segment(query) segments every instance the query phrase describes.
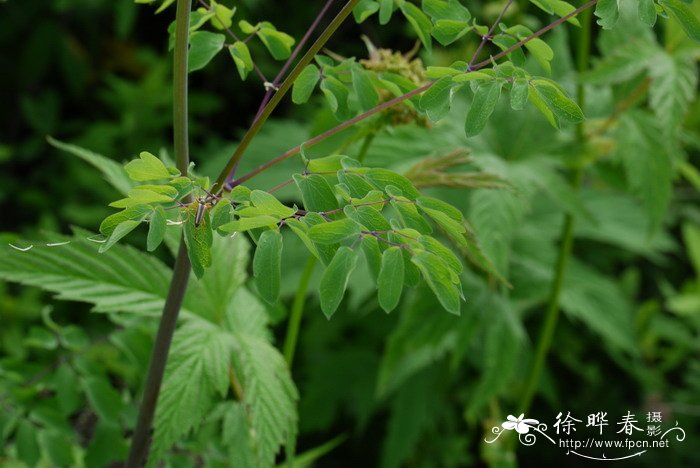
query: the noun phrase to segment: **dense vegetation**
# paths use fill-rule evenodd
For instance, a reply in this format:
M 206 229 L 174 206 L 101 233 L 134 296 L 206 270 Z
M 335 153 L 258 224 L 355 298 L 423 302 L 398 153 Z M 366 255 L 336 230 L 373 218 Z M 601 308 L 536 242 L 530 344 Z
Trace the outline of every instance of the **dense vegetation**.
M 175 28 L 176 1 L 10 1 L 0 4 L 2 126 L 0 137 L 0 339 L 0 462 L 4 466 L 104 466 L 125 461 L 138 435 L 144 387 L 159 395 L 152 436 L 144 437 L 152 465 L 161 460 L 168 466 L 328 466 L 435 467 L 540 465 L 584 462 L 541 440 L 530 448 L 507 436 L 490 445 L 491 428 L 521 413 L 551 425 L 560 411 L 581 418 L 600 411 L 609 413 L 611 430 L 623 414 L 662 412 L 664 427 L 682 426 L 687 439 L 643 454 L 635 465 L 697 466 L 700 461 L 694 442 L 700 434 L 700 109 L 697 98 L 700 27 L 698 2 L 637 0 L 567 3 L 557 0 L 491 2 L 368 0 L 346 2 L 304 2 L 304 8 L 254 0 L 194 2 L 188 28 Z M 165 298 L 187 285 L 180 313 L 161 389 L 146 380 Z M 189 112 L 178 106 L 178 52 L 189 36 Z M 184 284 L 171 289 L 172 271 Z M 302 41 L 318 14 L 318 26 Z

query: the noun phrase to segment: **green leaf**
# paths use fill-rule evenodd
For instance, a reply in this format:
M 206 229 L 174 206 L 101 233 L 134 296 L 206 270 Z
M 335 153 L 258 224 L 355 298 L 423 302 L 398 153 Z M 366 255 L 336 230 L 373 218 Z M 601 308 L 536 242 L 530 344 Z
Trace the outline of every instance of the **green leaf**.
M 263 227 L 272 227 L 276 226 L 280 219 L 267 215 L 260 215 L 262 216 L 247 217 L 243 217 L 220 226 L 219 229 L 224 232 L 242 232 Z
M 322 224 L 318 224 L 313 226 L 309 229 L 308 234 L 312 241 L 322 244 L 335 244 L 352 237 L 358 236 L 360 233 L 360 226 L 354 221 L 348 218 L 337 221 L 327 222 Z
M 362 23 L 369 17 L 378 11 L 380 7 L 376 1 L 370 0 L 360 0 L 353 10 L 353 15 L 357 23 Z
M 599 0 L 595 10 L 595 14 L 598 18 L 597 23 L 604 29 L 612 29 L 619 17 L 619 11 L 618 0 Z
M 113 246 L 114 244 L 127 235 L 138 226 L 141 222 L 141 220 L 128 220 L 122 222 L 116 226 L 107 239 L 100 247 L 99 252 L 101 253 L 105 252 Z
M 638 14 L 641 21 L 648 26 L 651 27 L 656 23 L 657 16 L 656 7 L 654 0 L 639 0 L 638 7 Z
M 452 205 L 439 199 L 426 196 L 421 196 L 416 199 L 417 206 L 425 210 L 435 210 L 443 212 L 452 219 L 460 223 L 463 221 L 464 217 L 461 211 Z
M 104 377 L 89 376 L 82 383 L 91 406 L 95 411 L 102 421 L 115 425 L 119 424 L 119 420 L 123 410 L 124 405 L 120 395 L 109 383 Z
M 133 202 L 141 204 L 158 203 L 165 203 L 172 202 L 178 194 L 176 189 L 167 185 L 161 186 L 136 186 L 128 192 L 128 196 Z
M 392 185 L 400 189 L 404 196 L 410 199 L 414 199 L 420 195 L 420 193 L 413 185 L 410 180 L 404 176 L 387 169 L 379 168 L 372 168 L 365 173 L 365 177 L 373 184 L 381 190 L 385 192 L 388 185 Z
M 443 260 L 455 273 L 460 274 L 463 270 L 463 265 L 457 256 L 448 248 L 432 237 L 423 235 L 419 239 L 420 244 L 428 251 L 434 254 Z
M 222 226 L 230 222 L 231 222 L 232 205 L 227 199 L 223 199 L 218 201 L 210 211 L 211 219 L 211 224 L 212 230 L 218 230 Z
M 333 113 L 340 118 L 347 115 L 348 111 L 347 101 L 349 93 L 345 85 L 339 80 L 333 76 L 326 76 L 321 82 L 320 88 L 326 98 Z
M 393 13 L 394 5 L 394 0 L 380 0 L 379 15 L 379 21 L 380 25 L 384 25 L 389 22 Z
M 309 63 L 301 72 L 294 82 L 292 92 L 292 101 L 296 104 L 301 104 L 307 102 L 311 95 L 320 78 L 320 71 L 317 66 Z
M 147 251 L 153 251 L 158 247 L 163 240 L 166 229 L 166 221 L 167 217 L 163 208 L 157 205 L 149 221 L 149 229 L 147 239 Z
M 368 72 L 361 67 L 352 67 L 352 80 L 353 88 L 358 98 L 361 108 L 366 111 L 375 107 L 379 99 L 378 93 L 373 84 Z
M 426 112 L 431 121 L 435 122 L 446 116 L 450 109 L 451 91 L 454 84 L 452 80 L 452 76 L 444 76 L 435 82 L 420 98 L 420 108 Z
M 250 72 L 255 68 L 250 53 L 248 46 L 242 41 L 237 41 L 228 47 L 231 56 L 236 66 L 242 80 L 245 80 Z
M 170 447 L 193 429 L 197 428 L 209 411 L 216 395 L 223 396 L 228 386 L 228 377 L 231 349 L 229 339 L 224 331 L 201 319 L 193 320 L 184 320 L 175 334 L 158 400 L 155 418 L 155 427 L 150 459 L 156 463 Z
M 583 113 L 577 104 L 565 94 L 563 90 L 553 81 L 544 79 L 533 79 L 530 83 L 547 106 L 553 113 L 559 119 L 573 123 L 582 122 L 585 118 Z
M 430 53 L 432 49 L 431 38 L 432 23 L 424 13 L 414 4 L 407 2 L 403 2 L 400 7 L 401 11 L 412 26 L 422 43 Z
M 388 313 L 398 305 L 403 287 L 404 265 L 403 254 L 399 247 L 392 246 L 382 253 L 381 268 L 377 279 L 378 297 L 378 301 L 381 307 Z
M 391 226 L 384 216 L 377 210 L 370 206 L 362 206 L 354 207 L 349 205 L 344 208 L 345 214 L 350 218 L 365 228 L 365 230 L 374 231 L 387 231 L 391 230 Z
M 282 235 L 277 229 L 271 229 L 263 232 L 260 236 L 255 252 L 253 263 L 253 271 L 258 291 L 263 299 L 272 304 L 276 303 L 279 297 L 281 272 L 282 248 Z
M 432 29 L 431 34 L 441 45 L 446 46 L 451 44 L 463 36 L 472 29 L 471 25 L 466 21 L 459 21 L 443 19 L 435 22 Z
M 47 141 L 53 146 L 76 156 L 90 164 L 102 173 L 106 181 L 122 194 L 126 194 L 133 186 L 134 184 L 130 178 L 122 165 L 101 155 L 80 147 L 70 144 L 65 143 L 48 136 Z
M 695 59 L 680 55 L 672 55 L 666 52 L 658 52 L 649 63 L 649 75 L 652 79 L 652 85 L 649 90 L 649 104 L 657 117 L 662 128 L 668 136 L 676 135 L 680 129 L 689 108 L 694 99 L 698 81 L 698 71 Z
M 629 183 L 633 191 L 642 198 L 651 221 L 651 228 L 655 229 L 660 225 L 666 212 L 672 193 L 672 182 L 673 174 L 671 157 L 667 142 L 654 119 L 640 112 L 633 112 L 620 116 L 617 133 L 617 154 L 622 160 Z
M 295 42 L 294 38 L 285 33 L 278 31 L 268 23 L 262 23 L 263 26 L 256 33 L 275 60 L 286 60 L 291 54 L 291 49 Z
M 326 317 L 330 319 L 338 307 L 344 295 L 350 275 L 356 266 L 357 260 L 357 253 L 353 250 L 345 246 L 341 246 L 324 272 L 321 279 L 319 287 L 319 294 L 322 310 Z
M 499 98 L 503 84 L 499 79 L 480 84 L 476 92 L 467 115 L 465 125 L 465 132 L 467 137 L 471 137 L 480 133 L 484 129 L 489 118 L 495 108 Z
M 382 253 L 377 238 L 373 236 L 363 236 L 361 243 L 361 247 L 363 251 L 370 273 L 374 281 L 376 282 L 381 268 Z
M 450 272 L 449 267 L 438 257 L 432 253 L 423 251 L 412 256 L 411 260 L 419 269 L 423 277 L 443 307 L 452 314 L 459 315 L 460 311 L 460 299 L 461 293 L 459 288 L 454 281 L 454 274 Z
M 189 217 L 185 223 L 184 228 L 184 237 L 193 272 L 199 279 L 203 276 L 206 268 L 212 264 L 211 249 L 213 241 L 213 236 L 208 213 L 206 213 L 198 226 L 194 225 L 196 221 L 194 213 L 190 213 Z
M 234 356 L 236 367 L 236 375 L 240 376 L 244 397 L 243 402 L 247 411 L 246 419 L 250 424 L 246 432 L 255 439 L 253 445 L 257 460 L 256 467 L 274 467 L 275 457 L 281 447 L 296 435 L 297 417 L 296 402 L 298 395 L 285 360 L 278 350 L 266 341 L 255 337 L 236 334 L 238 349 Z
M 421 233 L 429 233 L 433 232 L 431 227 L 419 213 L 418 210 L 414 204 L 403 201 L 397 197 L 397 199 L 391 201 L 392 207 L 397 211 L 404 226 L 408 228 L 413 229 Z
M 275 196 L 267 192 L 260 190 L 253 190 L 250 194 L 250 201 L 255 207 L 257 212 L 256 215 L 269 215 L 281 219 L 289 217 L 295 214 L 297 210 L 294 208 L 288 207 L 279 202 Z M 243 214 L 245 209 L 236 211 Z
M 434 20 L 442 20 L 467 21 L 471 20 L 471 15 L 466 7 L 465 7 L 457 0 L 422 0 L 422 10 Z
M 192 72 L 203 68 L 223 49 L 225 38 L 224 34 L 219 34 L 206 31 L 196 31 L 190 34 L 190 44 L 188 54 L 188 72 Z
M 545 71 L 549 73 L 551 72 L 550 62 L 554 56 L 553 50 L 551 48 L 547 43 L 540 39 L 536 38 L 525 43 L 525 46 L 528 50 L 535 58 Z
M 303 204 L 307 211 L 320 212 L 325 212 L 334 210 L 338 208 L 338 202 L 332 188 L 326 179 L 322 176 L 317 174 L 305 175 L 294 174 L 293 178 L 302 195 Z
M 680 0 L 660 0 L 660 4 L 677 20 L 690 39 L 700 43 L 700 22 L 688 5 Z
M 224 30 L 232 26 L 232 19 L 236 10 L 236 8 L 231 9 L 223 5 L 218 3 L 214 0 L 211 0 L 210 6 L 213 10 L 214 15 L 211 19 L 211 23 L 213 27 L 219 30 Z
M 29 254 L 0 246 L 0 278 L 57 293 L 57 299 L 92 303 L 96 312 L 127 312 L 145 315 L 157 315 L 161 313 L 168 286 L 171 271 L 154 256 L 144 254 L 131 247 L 119 245 L 102 254 L 98 254 L 98 245 L 85 239 L 88 233 L 70 237 L 52 235 L 48 242 L 72 241 L 60 248 L 33 248 Z
M 172 176 L 162 161 L 152 154 L 148 152 L 140 152 L 140 159 L 136 159 L 131 161 L 124 166 L 124 168 L 131 179 L 137 181 L 144 181 L 168 178 Z
M 527 102 L 529 93 L 529 84 L 526 78 L 516 78 L 513 83 L 511 91 L 511 97 L 510 102 L 512 110 L 522 110 Z

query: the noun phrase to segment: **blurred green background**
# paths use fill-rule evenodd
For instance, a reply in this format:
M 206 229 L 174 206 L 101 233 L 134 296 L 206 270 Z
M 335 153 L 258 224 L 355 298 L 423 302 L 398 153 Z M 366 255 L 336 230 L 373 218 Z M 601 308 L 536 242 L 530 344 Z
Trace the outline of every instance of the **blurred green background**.
M 686 430 L 686 440 L 634 459 L 635 466 L 700 466 L 697 444 L 700 434 L 700 204 L 698 163 L 700 108 L 696 99 L 698 50 L 665 21 L 650 38 L 671 56 L 680 49 L 687 76 L 674 85 L 692 89 L 666 111 L 679 116 L 672 131 L 637 151 L 667 152 L 674 165 L 669 203 L 661 202 L 661 220 L 655 228 L 644 187 L 638 187 L 618 148 L 630 140 L 619 127 L 644 132 L 659 118 L 652 99 L 667 70 L 608 60 L 637 31 L 630 25 L 624 34 L 594 32 L 594 74 L 588 91 L 586 135 L 590 161 L 579 200 L 566 186 L 564 174 L 580 144 L 572 127 L 554 131 L 533 108 L 517 113 L 500 105 L 483 135 L 466 141 L 461 127 L 467 99 L 459 97 L 452 116 L 431 128 L 409 123 L 380 133 L 368 151 L 367 164 L 405 171 L 422 159 L 466 147 L 474 159 L 463 171 L 484 171 L 508 181 L 514 189 L 434 188 L 430 191 L 459 206 L 473 225 L 485 251 L 512 288 L 474 269 L 464 274 L 466 301 L 460 319 L 444 313 L 426 287 L 406 294 L 399 309 L 388 316 L 377 305 L 372 286 L 359 273 L 353 276 L 349 297 L 330 322 L 321 315 L 315 292 L 309 298 L 293 373 L 301 395 L 299 453 L 342 435 L 342 443 L 316 463 L 320 467 L 397 466 L 422 467 L 507 466 L 516 456 L 521 466 L 587 464 L 540 440 L 534 447 L 483 443 L 491 428 L 516 411 L 541 326 L 565 211 L 577 212 L 574 253 L 564 286 L 561 316 L 539 394 L 528 416 L 551 425 L 559 411 L 584 419 L 589 412 L 608 411 L 611 427 L 630 409 L 642 423 L 647 411 L 663 411 L 665 428 L 677 423 Z M 47 134 L 123 162 L 143 151 L 170 152 L 171 67 L 166 30 L 174 12 L 153 15 L 153 9 L 124 0 L 10 0 L 0 4 L 0 229 L 2 242 L 34 238 L 44 231 L 70 232 L 72 225 L 95 231 L 118 195 L 87 163 L 48 145 Z M 85 380 L 95 375 L 122 395 L 124 420 L 133 420 L 137 393 L 148 356 L 154 322 L 139 323 L 91 313 L 87 304 L 59 301 L 36 289 L 0 282 L 0 463 L 34 465 L 40 458 L 58 465 L 82 453 L 88 466 L 103 466 L 121 458 L 128 430 L 102 430 Z M 191 154 L 202 174 L 216 175 L 254 115 L 264 91 L 254 78 L 241 82 L 229 57 L 221 54 L 204 70 L 191 74 Z M 242 173 L 336 123 L 317 95 L 308 106 L 282 105 L 251 148 L 241 167 Z M 408 52 L 416 38 L 401 20 L 382 28 L 370 20 L 360 25 L 346 23 L 329 45 L 334 53 L 365 58 L 364 33 L 378 46 Z M 299 39 L 323 2 L 236 1 L 244 17 L 267 19 Z M 567 27 L 546 36 L 555 53 L 552 75 L 574 95 L 578 75 L 574 72 L 575 28 Z M 305 249 L 285 249 L 284 305 L 269 312 L 280 344 L 284 335 L 287 311 L 305 263 Z M 475 36 L 421 58 L 427 64 L 445 65 L 474 53 Z M 207 459 L 206 435 L 187 441 L 168 463 L 186 467 Z M 299 160 L 292 160 L 251 181 L 250 187 L 270 189 L 301 169 Z M 632 124 L 617 116 L 613 132 L 596 132 L 643 80 L 651 80 L 650 91 L 625 108 Z M 547 17 L 523 3 L 505 18 L 543 26 Z M 467 4 L 483 24 L 493 20 L 503 4 Z M 279 64 L 254 45 L 255 60 L 267 75 L 274 75 Z M 313 149 L 319 156 L 340 146 L 347 133 Z M 129 238 L 135 246 L 145 246 L 145 231 Z M 61 427 L 60 436 L 36 436 L 51 427 Z M 61 340 L 52 336 L 51 321 L 60 323 Z M 118 332 L 132 356 L 114 343 Z M 360 144 L 351 143 L 346 152 L 356 155 Z M 604 69 L 611 61 L 627 72 Z M 165 262 L 172 261 L 166 251 L 157 252 Z M 294 203 L 292 191 L 279 195 Z

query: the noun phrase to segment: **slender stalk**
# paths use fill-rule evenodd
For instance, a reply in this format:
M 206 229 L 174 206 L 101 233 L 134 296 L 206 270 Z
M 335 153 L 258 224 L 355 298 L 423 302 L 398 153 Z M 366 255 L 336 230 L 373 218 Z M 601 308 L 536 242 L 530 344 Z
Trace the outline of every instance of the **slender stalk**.
M 468 65 L 468 70 L 471 70 L 471 68 L 478 57 L 481 51 L 487 42 L 492 39 L 492 35 L 494 31 L 498 25 L 508 9 L 514 1 L 512 0 L 508 0 L 508 1 L 501 11 L 499 15 L 488 31 L 486 35 L 483 36 L 481 41 Z
M 337 15 L 295 66 L 246 133 L 234 152 L 224 169 L 221 172 L 212 188 L 212 192 L 219 192 L 223 190 L 225 182 L 229 175 L 241 158 L 254 137 L 260 130 L 267 119 L 283 98 L 290 89 L 293 83 L 299 75 L 305 66 L 309 64 L 351 12 L 360 0 L 349 0 L 343 8 Z
M 299 42 L 277 75 L 272 82 L 273 86 L 279 86 L 280 82 L 295 59 L 303 48 L 310 37 L 318 26 L 332 4 L 334 0 L 327 0 L 323 8 L 319 12 L 317 16 Z M 257 119 L 266 105 L 269 101 L 274 91 L 274 88 L 269 88 L 266 92 L 256 114 L 255 119 Z
M 297 146 L 292 148 L 234 181 L 233 186 L 239 185 L 275 165 L 298 154 L 302 147 L 308 148 L 349 127 L 395 105 L 420 94 L 432 87 L 435 82 L 430 82 L 418 88 L 385 102 L 318 135 Z M 472 66 L 470 70 L 475 71 L 480 69 L 503 57 L 527 43 L 582 12 L 596 4 L 598 0 L 591 0 L 589 2 L 541 29 L 507 49 L 494 55 L 489 59 L 480 62 Z M 229 162 L 229 167 L 236 165 Z
M 573 246 L 573 230 L 575 218 L 571 213 L 566 213 L 560 237 L 561 242 L 555 269 L 555 273 L 551 287 L 544 321 L 541 328 L 534 359 L 533 364 L 525 384 L 525 389 L 522 394 L 519 409 L 519 413 L 527 413 L 531 405 L 539 385 L 542 373 L 557 325 L 560 312 L 560 298 L 565 278 L 566 269 L 570 258 Z M 577 50 L 577 67 L 579 74 L 587 70 L 590 57 L 591 29 L 591 14 L 590 10 L 582 18 Z M 579 188 L 583 174 L 583 167 L 577 163 L 572 176 L 572 186 L 575 190 Z M 585 104 L 585 90 L 581 84 L 577 88 L 577 99 L 579 107 L 583 108 Z M 583 145 L 585 136 L 582 122 L 576 130 L 579 143 Z
M 284 358 L 291 369 L 295 352 L 301 320 L 303 315 L 305 301 L 309 283 L 314 271 L 317 262 L 316 257 L 310 256 L 307 261 L 304 269 L 302 273 L 293 303 L 289 319 L 287 331 L 283 348 Z
M 185 244 L 181 237 L 179 250 L 174 267 L 173 275 L 156 336 L 137 422 L 126 466 L 130 468 L 140 467 L 146 460 L 150 442 L 150 432 L 170 347 L 187 286 L 191 268 Z M 176 35 L 174 53 L 174 70 L 173 83 L 174 87 L 173 106 L 174 144 L 177 168 L 184 174 L 189 166 L 188 131 L 188 70 L 187 57 L 189 34 L 189 19 L 191 8 L 191 0 L 178 0 L 176 15 Z
M 373 141 L 376 136 L 376 132 L 372 131 L 373 132 L 368 133 L 364 139 L 361 147 L 356 159 L 359 162 L 363 164 L 369 149 Z

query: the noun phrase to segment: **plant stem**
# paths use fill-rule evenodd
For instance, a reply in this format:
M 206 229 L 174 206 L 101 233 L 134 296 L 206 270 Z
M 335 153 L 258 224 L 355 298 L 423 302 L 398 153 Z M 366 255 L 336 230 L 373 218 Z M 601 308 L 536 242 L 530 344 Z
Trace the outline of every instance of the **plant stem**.
M 173 274 L 155 340 L 138 417 L 126 466 L 130 468 L 140 467 L 146 460 L 150 442 L 150 432 L 170 347 L 187 286 L 191 268 L 185 243 L 181 237 L 179 251 L 175 262 Z M 191 0 L 177 0 L 176 33 L 174 53 L 173 98 L 173 112 L 174 144 L 177 168 L 185 175 L 189 164 L 188 133 L 188 65 L 189 19 L 191 8 Z
M 277 87 L 289 68 L 312 34 L 332 4 L 334 0 L 327 0 L 325 5 L 319 12 L 317 16 L 299 42 L 271 84 Z M 271 87 L 266 92 L 256 114 L 255 119 L 257 119 L 266 105 L 269 101 L 274 91 Z
M 376 136 L 376 131 L 372 131 L 366 135 L 363 141 L 362 146 L 356 158 L 358 162 L 363 163 L 366 157 L 368 151 L 373 141 Z
M 304 68 L 312 61 L 314 57 L 322 48 L 342 23 L 351 13 L 353 9 L 360 0 L 349 0 L 343 8 L 336 16 L 302 57 L 283 82 L 246 133 L 212 187 L 212 192 L 221 192 L 228 176 L 240 160 L 252 140 L 262 127 L 272 112 L 277 106 L 288 91 L 290 90 L 293 83 Z
M 239 185 L 271 167 L 289 158 L 299 154 L 302 146 L 308 148 L 349 127 L 395 105 L 420 94 L 433 87 L 434 81 L 383 103 L 336 126 L 292 148 L 234 181 L 233 186 Z M 541 29 L 507 49 L 496 54 L 491 57 L 472 66 L 471 71 L 479 70 L 510 53 L 569 19 L 590 8 L 596 4 L 598 0 L 591 0 L 589 2 Z M 236 163 L 229 162 L 229 166 L 233 167 Z
M 317 262 L 316 258 L 312 255 L 308 259 L 299 282 L 290 314 L 287 331 L 283 348 L 284 358 L 291 369 L 295 352 L 301 320 L 303 315 L 305 301 L 309 283 L 314 271 Z
M 551 287 L 544 321 L 541 328 L 532 368 L 526 382 L 519 406 L 519 413 L 528 413 L 539 384 L 542 373 L 556 328 L 560 312 L 560 298 L 563 287 L 567 265 L 571 256 L 573 245 L 573 230 L 575 219 L 572 213 L 566 213 L 560 237 L 561 242 L 555 269 L 555 273 Z M 587 11 L 581 20 L 581 28 L 578 40 L 577 55 L 577 67 L 579 75 L 587 70 L 590 56 L 591 30 L 591 12 Z M 572 186 L 575 190 L 579 188 L 583 174 L 583 167 L 577 163 L 572 176 Z M 585 102 L 585 91 L 582 84 L 577 86 L 577 100 L 579 107 L 584 108 Z M 576 128 L 579 144 L 585 144 L 584 128 L 582 122 Z

